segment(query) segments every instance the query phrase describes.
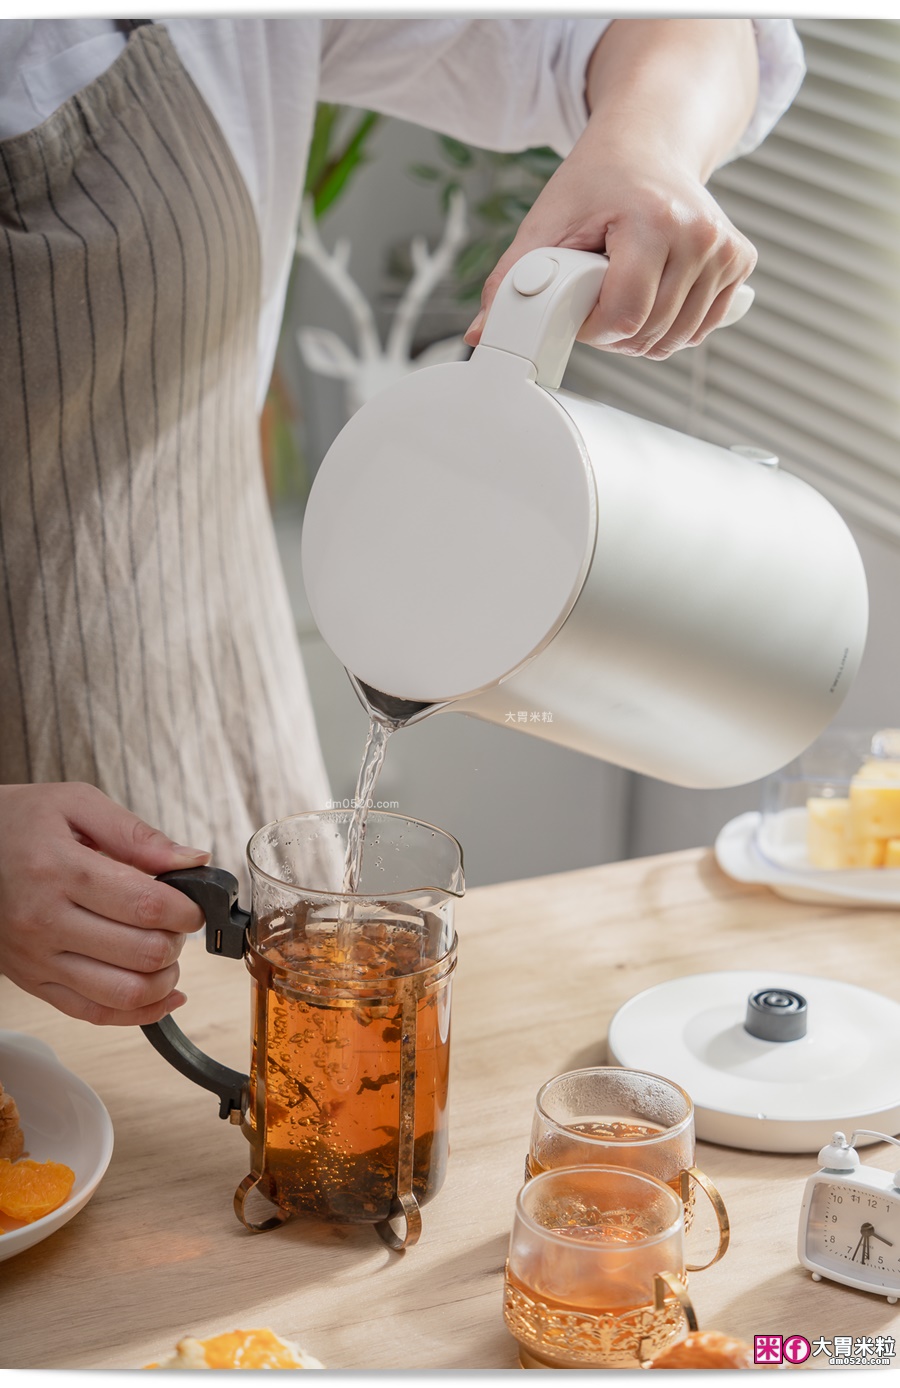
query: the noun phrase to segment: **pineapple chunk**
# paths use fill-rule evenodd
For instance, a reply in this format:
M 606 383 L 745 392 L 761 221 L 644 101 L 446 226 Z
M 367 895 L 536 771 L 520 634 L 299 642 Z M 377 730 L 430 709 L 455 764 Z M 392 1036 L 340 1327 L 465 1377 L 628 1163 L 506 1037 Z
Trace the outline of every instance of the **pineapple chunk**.
M 854 776 L 850 785 L 850 834 L 856 839 L 888 839 L 900 837 L 900 780 L 890 784 L 878 783 L 871 777 Z
M 887 867 L 900 867 L 900 838 L 886 840 L 884 866 Z
M 883 840 L 871 837 L 858 837 L 855 831 L 855 823 L 850 799 L 814 797 L 807 800 L 807 855 L 812 866 L 825 869 L 870 868 L 883 866 L 886 845 Z
M 887 840 L 874 838 L 856 839 L 850 837 L 847 842 L 847 866 L 857 868 L 879 868 L 884 866 L 886 845 Z
M 815 797 L 807 800 L 807 853 L 810 863 L 817 868 L 838 869 L 848 866 L 846 848 L 850 804 L 848 799 Z

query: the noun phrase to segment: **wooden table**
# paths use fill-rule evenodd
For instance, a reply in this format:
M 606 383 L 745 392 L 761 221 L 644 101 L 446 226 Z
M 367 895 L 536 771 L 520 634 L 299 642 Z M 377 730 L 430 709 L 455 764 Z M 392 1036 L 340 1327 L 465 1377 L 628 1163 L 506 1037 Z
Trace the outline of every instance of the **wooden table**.
M 248 1168 L 248 1146 L 239 1128 L 219 1121 L 216 1101 L 169 1068 L 137 1030 L 101 1030 L 73 1021 L 0 980 L 1 1025 L 44 1038 L 104 1098 L 115 1127 L 115 1151 L 107 1175 L 90 1204 L 61 1231 L 0 1267 L 0 1368 L 137 1368 L 167 1352 L 185 1332 L 205 1336 L 239 1327 L 266 1326 L 297 1340 L 332 1369 L 514 1369 L 517 1351 L 501 1317 L 502 1272 L 536 1089 L 555 1072 L 605 1061 L 605 1030 L 615 1010 L 637 991 L 679 975 L 717 969 L 771 967 L 839 978 L 900 998 L 900 919 L 894 912 L 789 904 L 763 888 L 738 886 L 720 873 L 709 850 L 696 850 L 473 890 L 458 907 L 460 959 L 454 991 L 451 1163 L 444 1190 L 425 1210 L 422 1242 L 402 1255 L 389 1252 L 371 1232 L 295 1221 L 266 1234 L 249 1235 L 234 1218 L 231 1195 Z M 815 1158 L 766 1155 L 700 1145 L 697 1158 L 725 1195 L 733 1225 L 732 1245 L 722 1264 L 690 1279 L 700 1324 L 747 1338 L 763 1333 L 900 1337 L 900 1308 L 879 1297 L 812 1280 L 795 1259 L 799 1197 Z M 248 1064 L 249 984 L 243 965 L 209 956 L 192 940 L 182 956 L 188 1002 L 178 1015 L 183 1028 L 207 1052 L 241 1070 Z M 865 1159 L 891 1169 L 892 1147 L 869 1148 Z

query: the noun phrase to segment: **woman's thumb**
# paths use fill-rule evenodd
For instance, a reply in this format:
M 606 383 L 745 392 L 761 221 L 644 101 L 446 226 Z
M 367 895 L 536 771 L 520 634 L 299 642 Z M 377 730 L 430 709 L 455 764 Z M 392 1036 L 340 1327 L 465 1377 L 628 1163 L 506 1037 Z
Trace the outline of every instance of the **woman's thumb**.
M 481 308 L 464 335 L 464 339 L 467 344 L 474 347 L 480 340 L 485 321 L 500 285 L 511 268 L 527 253 L 546 244 L 546 240 L 536 239 L 530 232 L 521 228 L 518 235 L 500 259 L 485 281 L 481 297 Z

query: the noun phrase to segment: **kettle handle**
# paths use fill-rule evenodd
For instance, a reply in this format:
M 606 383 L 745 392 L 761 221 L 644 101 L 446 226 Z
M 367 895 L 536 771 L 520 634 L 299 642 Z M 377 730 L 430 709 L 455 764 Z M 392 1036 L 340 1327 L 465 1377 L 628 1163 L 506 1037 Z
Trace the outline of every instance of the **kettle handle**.
M 178 889 L 197 903 L 205 913 L 206 951 L 225 957 L 242 958 L 251 914 L 237 905 L 238 884 L 233 874 L 211 866 L 175 871 L 160 875 L 159 880 Z M 220 1098 L 220 1118 L 229 1119 L 233 1110 L 240 1115 L 244 1088 L 248 1082 L 248 1076 L 227 1067 L 203 1053 L 181 1030 L 170 1014 L 157 1023 L 144 1025 L 141 1029 L 154 1048 L 176 1069 L 197 1084 L 215 1093 Z
M 536 384 L 555 390 L 561 381 L 578 332 L 595 305 L 610 261 L 602 254 L 561 247 L 548 247 L 530 251 L 512 266 L 502 281 L 487 316 L 475 356 L 482 347 L 500 350 L 529 360 L 536 366 Z M 722 326 L 729 326 L 743 316 L 753 302 L 754 292 L 747 284 L 739 286 Z

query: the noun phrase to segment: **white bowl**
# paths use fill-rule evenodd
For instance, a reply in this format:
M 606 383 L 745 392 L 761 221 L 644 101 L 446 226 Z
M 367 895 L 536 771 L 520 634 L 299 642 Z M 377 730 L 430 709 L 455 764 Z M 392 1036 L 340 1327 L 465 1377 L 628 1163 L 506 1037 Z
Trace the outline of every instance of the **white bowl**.
M 25 1151 L 32 1160 L 62 1162 L 76 1173 L 71 1195 L 59 1208 L 30 1224 L 10 1229 L 10 1220 L 0 1213 L 0 1226 L 9 1231 L 0 1235 L 0 1262 L 40 1242 L 73 1218 L 91 1199 L 107 1168 L 113 1151 L 113 1129 L 109 1114 L 97 1094 L 80 1078 L 62 1066 L 47 1043 L 20 1033 L 0 1029 L 0 1081 L 17 1103 L 25 1139 Z

